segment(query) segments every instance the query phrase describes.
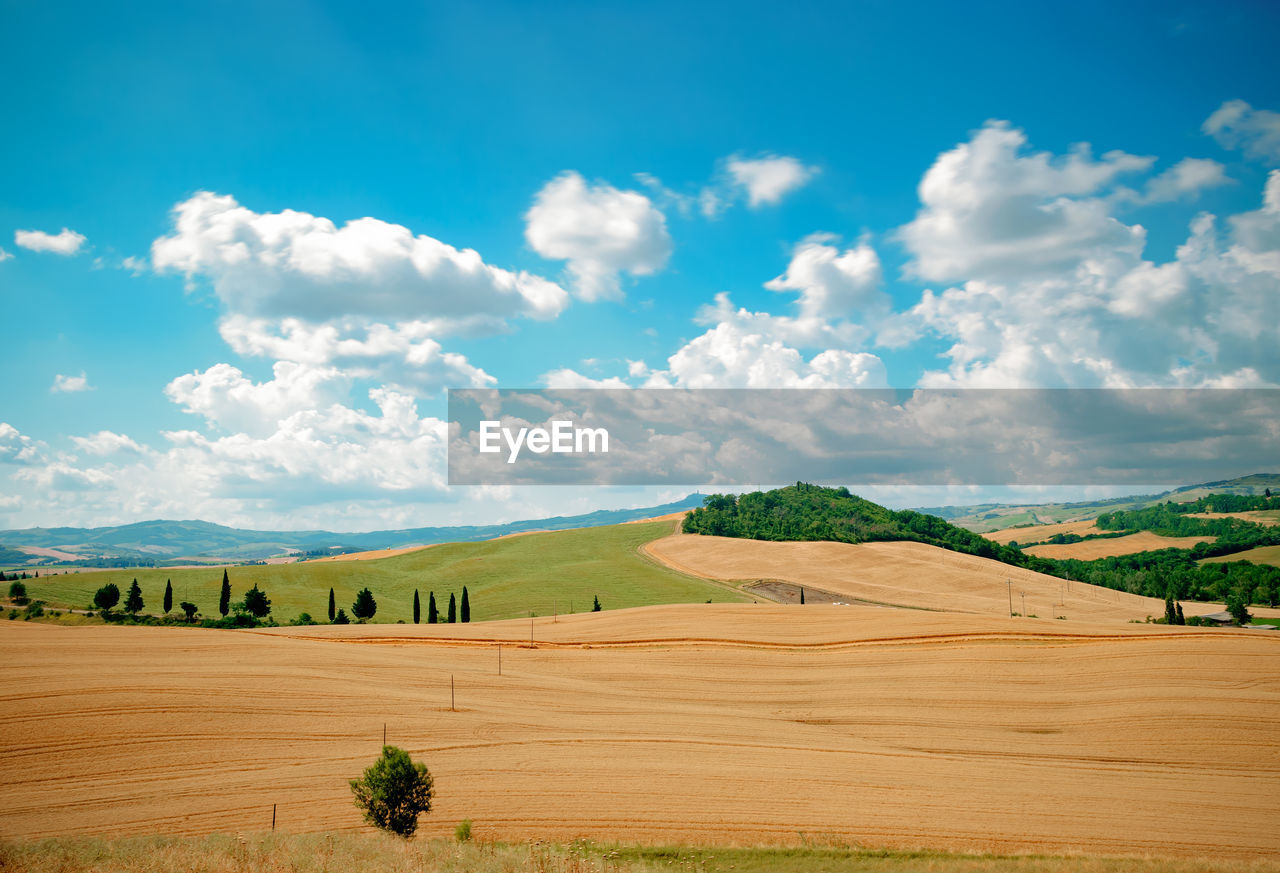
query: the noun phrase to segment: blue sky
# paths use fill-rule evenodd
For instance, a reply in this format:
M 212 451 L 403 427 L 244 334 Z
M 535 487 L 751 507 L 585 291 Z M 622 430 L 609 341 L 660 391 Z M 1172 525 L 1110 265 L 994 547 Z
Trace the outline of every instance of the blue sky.
M 983 4 L 435 4 L 74 4 L 0 3 L 0 66 L 7 88 L 0 152 L 0 288 L 8 327 L 0 383 L 0 527 L 111 522 L 186 516 L 251 526 L 366 528 L 461 522 L 646 502 L 675 492 L 448 490 L 443 481 L 443 388 L 610 384 L 706 387 L 867 386 L 1276 386 L 1280 371 L 1280 85 L 1280 12 L 1273 3 Z

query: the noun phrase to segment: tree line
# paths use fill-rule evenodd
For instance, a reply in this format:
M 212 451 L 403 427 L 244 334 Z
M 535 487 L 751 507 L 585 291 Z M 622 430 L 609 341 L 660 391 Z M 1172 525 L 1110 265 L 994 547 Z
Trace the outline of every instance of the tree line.
M 252 627 L 275 623 L 271 618 L 271 601 L 257 583 L 238 601 L 232 602 L 232 590 L 228 572 L 224 569 L 217 607 L 221 618 L 200 618 L 198 605 L 188 601 L 179 602 L 179 608 L 184 614 L 182 621 L 204 627 Z M 97 612 L 106 620 L 154 621 L 157 617 L 139 615 L 146 605 L 136 577 L 126 592 L 122 612 L 113 612 L 121 599 L 121 591 L 116 583 L 108 583 L 96 591 L 89 609 Z M 328 601 L 328 620 L 334 624 L 349 624 L 354 619 L 361 623 L 371 620 L 377 613 L 378 603 L 370 588 L 366 587 L 357 592 L 349 617 L 345 608 L 337 608 L 335 590 L 330 587 Z M 468 588 L 464 584 L 460 601 L 450 592 L 447 612 L 443 616 L 437 608 L 434 591 L 429 593 L 427 623 L 471 622 L 471 606 Z M 163 621 L 169 621 L 173 605 L 173 592 L 171 580 L 167 580 L 163 598 Z M 421 623 L 420 593 L 415 588 L 412 605 L 413 623 Z M 292 623 L 296 625 L 312 625 L 317 623 L 308 612 L 302 612 Z M 17 582 L 21 595 L 25 598 L 25 586 Z

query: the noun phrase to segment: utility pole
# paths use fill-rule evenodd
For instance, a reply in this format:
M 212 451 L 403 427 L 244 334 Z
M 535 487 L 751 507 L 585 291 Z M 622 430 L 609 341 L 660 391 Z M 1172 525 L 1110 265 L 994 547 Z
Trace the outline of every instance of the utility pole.
M 498 646 L 498 675 L 501 676 L 502 674 L 502 652 L 501 643 Z
M 455 696 L 454 677 L 451 673 L 451 711 L 456 711 L 455 704 Z
M 1011 596 L 1011 580 L 1006 579 L 1007 586 L 1009 599 L 1009 613 L 1010 617 L 1013 617 L 1012 601 Z

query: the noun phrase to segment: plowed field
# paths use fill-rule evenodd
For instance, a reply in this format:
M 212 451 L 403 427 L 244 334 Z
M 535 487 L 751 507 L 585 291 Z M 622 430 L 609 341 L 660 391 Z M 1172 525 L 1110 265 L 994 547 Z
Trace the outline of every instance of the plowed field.
M 887 846 L 1236 857 L 1280 854 L 1275 808 L 1280 777 L 1280 639 L 1261 632 L 1027 620 L 863 607 L 712 604 L 656 607 L 534 620 L 520 620 L 469 625 L 316 627 L 247 632 L 108 626 L 72 628 L 0 621 L 0 767 L 0 834 L 14 838 L 97 833 L 198 833 L 266 830 L 276 803 L 278 827 L 288 831 L 352 830 L 362 826 L 346 783 L 376 757 L 383 737 L 427 763 L 436 779 L 437 803 L 419 832 L 446 835 L 464 817 L 487 837 L 739 843 L 799 842 L 803 833 Z M 450 677 L 456 684 L 456 711 L 450 708 Z

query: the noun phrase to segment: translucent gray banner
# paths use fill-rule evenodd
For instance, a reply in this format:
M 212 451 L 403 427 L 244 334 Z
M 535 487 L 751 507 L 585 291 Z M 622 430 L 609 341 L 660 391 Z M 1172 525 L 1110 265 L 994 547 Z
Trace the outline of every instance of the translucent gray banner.
M 1209 481 L 1280 468 L 1280 389 L 964 389 L 850 390 L 757 389 L 535 390 L 468 389 L 449 391 L 448 477 L 450 485 L 694 485 L 737 486 L 798 481 L 827 484 L 946 485 L 1110 485 Z

